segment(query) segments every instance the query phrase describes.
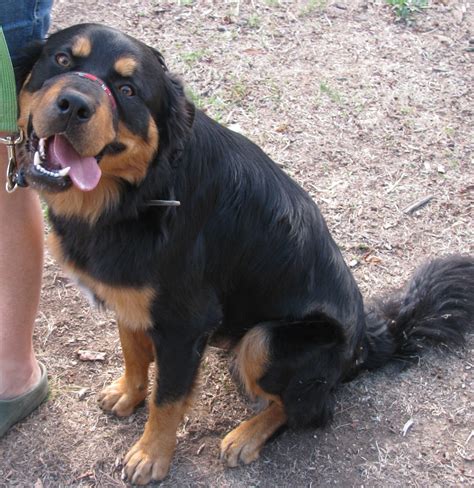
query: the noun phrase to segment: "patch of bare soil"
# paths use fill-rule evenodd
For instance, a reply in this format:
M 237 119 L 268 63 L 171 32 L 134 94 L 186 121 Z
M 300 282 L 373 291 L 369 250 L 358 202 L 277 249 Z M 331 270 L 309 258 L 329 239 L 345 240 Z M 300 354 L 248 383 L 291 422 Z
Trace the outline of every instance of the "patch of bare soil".
M 474 186 L 472 62 L 474 18 L 468 1 L 436 0 L 408 26 L 397 22 L 383 0 L 295 1 L 146 1 L 62 0 L 55 3 L 53 30 L 78 22 L 95 21 L 115 26 L 161 50 L 171 70 L 183 76 L 194 102 L 223 123 L 241 131 L 263 147 L 283 168 L 304 186 L 318 202 L 366 297 L 382 293 L 401 284 L 418 264 L 428 256 L 474 252 L 473 203 Z M 245 468 L 227 469 L 218 460 L 220 438 L 251 413 L 253 407 L 242 398 L 228 376 L 226 356 L 217 350 L 210 350 L 201 371 L 201 385 L 194 408 L 179 431 L 179 444 L 171 473 L 162 486 L 274 487 L 299 486 L 431 487 L 470 486 L 474 483 L 473 366 L 473 337 L 465 350 L 436 349 L 411 368 L 388 367 L 379 372 L 364 374 L 338 391 L 335 421 L 325 430 L 286 431 L 265 448 L 259 461 Z M 120 478 L 120 461 L 130 446 L 140 436 L 146 416 L 143 408 L 124 421 L 105 414 L 96 406 L 96 393 L 120 374 L 122 366 L 118 336 L 112 316 L 93 311 L 48 256 L 45 266 L 43 297 L 36 330 L 36 350 L 49 369 L 52 393 L 46 403 L 0 441 L 0 486 L 51 487 L 114 487 L 126 485 Z M 80 361 L 76 351 L 85 349 L 105 353 L 105 361 Z M 429 203 L 408 215 L 403 209 L 425 197 L 431 197 Z

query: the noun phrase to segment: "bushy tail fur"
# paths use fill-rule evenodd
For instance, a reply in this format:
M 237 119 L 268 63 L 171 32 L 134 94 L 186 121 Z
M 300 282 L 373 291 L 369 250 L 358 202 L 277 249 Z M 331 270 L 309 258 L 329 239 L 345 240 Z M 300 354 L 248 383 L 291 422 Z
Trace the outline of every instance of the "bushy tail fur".
M 463 344 L 466 333 L 473 329 L 474 319 L 474 257 L 464 256 L 449 256 L 431 261 L 420 267 L 404 288 L 391 297 L 375 301 L 367 307 L 366 318 L 368 355 L 362 367 L 369 369 L 378 368 L 393 358 L 408 359 L 418 356 L 421 349 L 426 342 L 453 344 Z

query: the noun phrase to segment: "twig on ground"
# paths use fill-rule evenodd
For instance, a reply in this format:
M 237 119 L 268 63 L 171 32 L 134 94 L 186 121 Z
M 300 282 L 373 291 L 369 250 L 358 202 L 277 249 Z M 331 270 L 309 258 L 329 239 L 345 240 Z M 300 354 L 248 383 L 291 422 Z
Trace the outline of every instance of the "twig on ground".
M 428 196 L 423 198 L 410 205 L 403 210 L 403 213 L 407 214 L 411 214 L 413 213 L 427 204 L 434 198 L 434 195 L 430 195 Z

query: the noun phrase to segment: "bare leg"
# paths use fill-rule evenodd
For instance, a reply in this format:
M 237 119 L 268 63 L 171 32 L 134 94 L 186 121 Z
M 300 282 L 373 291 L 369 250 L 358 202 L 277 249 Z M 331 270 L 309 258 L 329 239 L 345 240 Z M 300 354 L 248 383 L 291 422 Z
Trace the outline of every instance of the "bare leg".
M 5 190 L 6 156 L 6 148 L 0 144 L 0 322 L 0 398 L 11 398 L 19 395 L 30 389 L 39 381 L 40 371 L 33 351 L 32 336 L 39 300 L 41 286 L 43 255 L 43 236 L 42 213 L 38 197 L 33 191 L 26 189 L 18 189 L 14 194 L 8 194 Z

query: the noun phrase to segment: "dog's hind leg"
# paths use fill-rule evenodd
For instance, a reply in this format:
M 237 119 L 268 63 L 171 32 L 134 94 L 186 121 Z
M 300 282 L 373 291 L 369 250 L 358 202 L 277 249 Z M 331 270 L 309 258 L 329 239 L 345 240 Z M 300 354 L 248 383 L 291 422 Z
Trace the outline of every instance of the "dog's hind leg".
M 248 420 L 241 423 L 240 425 L 225 436 L 221 443 L 221 457 L 229 467 L 236 467 L 239 463 L 248 464 L 256 460 L 259 456 L 262 448 L 270 437 L 281 427 L 286 423 L 286 415 L 283 404 L 276 402 L 271 402 L 269 406 L 257 415 Z
M 251 396 L 261 398 L 269 402 L 268 407 L 250 420 L 244 422 L 224 438 L 221 444 L 221 456 L 231 468 L 240 462 L 247 464 L 258 458 L 261 449 L 269 438 L 283 425 L 298 426 L 310 425 L 315 426 L 323 426 L 331 419 L 334 407 L 333 391 L 335 387 L 341 379 L 345 368 L 345 340 L 339 323 L 322 314 L 316 314 L 304 320 L 289 322 L 283 321 L 260 324 L 250 330 L 237 345 L 235 363 L 238 374 L 246 390 Z
M 259 386 L 259 381 L 267 370 L 270 357 L 270 333 L 263 327 L 256 327 L 245 335 L 236 348 L 236 358 L 235 363 L 237 371 L 246 390 L 253 397 L 263 398 L 271 403 L 264 410 L 249 420 L 243 422 L 236 428 L 224 437 L 221 443 L 221 457 L 229 467 L 235 467 L 240 463 L 249 464 L 258 458 L 261 450 L 268 439 L 281 427 L 286 423 L 286 413 L 280 397 L 266 392 Z
M 132 413 L 136 406 L 143 402 L 147 396 L 148 384 L 148 374 L 149 364 L 154 360 L 152 341 L 144 331 L 135 331 L 122 324 L 119 323 L 119 332 L 125 365 L 125 373 L 119 378 L 101 392 L 98 397 L 98 401 L 101 408 L 114 414 L 120 417 L 128 416 Z

